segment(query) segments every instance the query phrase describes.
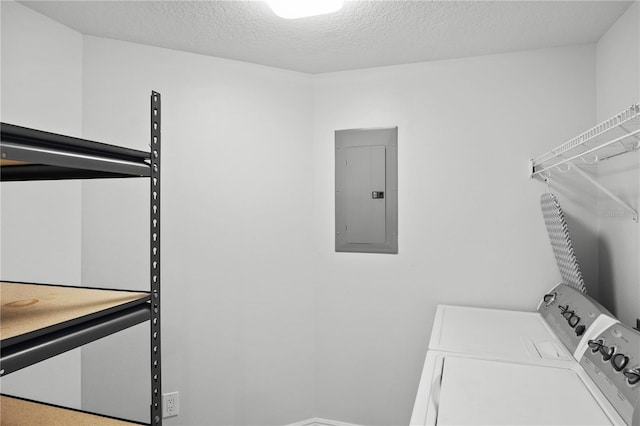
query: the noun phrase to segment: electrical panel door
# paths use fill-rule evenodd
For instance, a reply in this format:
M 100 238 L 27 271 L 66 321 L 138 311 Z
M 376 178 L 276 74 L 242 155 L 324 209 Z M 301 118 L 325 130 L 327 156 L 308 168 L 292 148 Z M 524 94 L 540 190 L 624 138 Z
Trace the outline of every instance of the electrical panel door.
M 336 251 L 388 253 L 397 253 L 397 127 L 388 129 L 365 129 L 336 131 Z
M 365 244 L 385 243 L 386 224 L 385 199 L 385 164 L 386 148 L 382 146 L 367 146 L 365 147 L 353 147 L 347 148 L 345 167 L 346 171 L 345 187 L 346 221 L 346 243 Z

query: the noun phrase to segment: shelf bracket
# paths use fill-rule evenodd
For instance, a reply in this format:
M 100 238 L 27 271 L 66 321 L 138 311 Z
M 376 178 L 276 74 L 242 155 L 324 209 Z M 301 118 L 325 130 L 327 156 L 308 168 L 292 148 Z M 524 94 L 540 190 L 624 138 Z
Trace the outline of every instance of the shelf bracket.
M 620 205 L 626 210 L 631 213 L 633 220 L 638 224 L 638 211 L 618 197 L 592 177 L 578 167 L 570 162 L 566 163 L 581 176 L 586 180 L 595 186 L 606 195 Z
M 535 176 L 534 171 L 535 173 L 534 163 L 533 159 L 529 159 L 528 166 L 528 174 L 530 179 L 534 178 Z

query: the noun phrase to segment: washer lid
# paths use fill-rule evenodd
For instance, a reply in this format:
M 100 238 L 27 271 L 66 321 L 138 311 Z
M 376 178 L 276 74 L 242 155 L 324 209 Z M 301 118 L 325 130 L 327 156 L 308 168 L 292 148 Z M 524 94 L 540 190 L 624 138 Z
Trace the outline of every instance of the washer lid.
M 437 418 L 437 425 L 609 425 L 613 424 L 576 372 L 568 368 L 550 367 L 447 356 L 443 367 L 439 408 Z
M 478 355 L 494 359 L 519 360 L 554 360 L 568 362 L 573 360 L 572 356 L 556 337 L 552 333 L 539 313 L 442 305 L 437 308 L 429 346 L 429 349 Z

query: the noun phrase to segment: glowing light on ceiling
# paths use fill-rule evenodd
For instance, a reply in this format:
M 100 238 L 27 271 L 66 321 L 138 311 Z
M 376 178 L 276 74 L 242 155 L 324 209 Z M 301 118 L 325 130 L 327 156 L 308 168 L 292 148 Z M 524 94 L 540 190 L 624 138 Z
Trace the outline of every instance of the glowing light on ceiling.
M 335 12 L 341 9 L 343 5 L 343 0 L 266 0 L 266 2 L 277 15 L 286 19 L 295 19 L 312 16 L 327 14 Z

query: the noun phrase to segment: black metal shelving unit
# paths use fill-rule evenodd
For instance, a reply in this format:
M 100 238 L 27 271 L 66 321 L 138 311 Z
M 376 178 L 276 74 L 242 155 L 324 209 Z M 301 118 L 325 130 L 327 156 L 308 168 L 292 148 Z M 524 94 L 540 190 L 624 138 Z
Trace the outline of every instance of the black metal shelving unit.
M 75 179 L 114 178 L 149 178 L 150 244 L 150 278 L 149 291 L 136 293 L 129 290 L 113 290 L 43 284 L 1 282 L 6 294 L 17 294 L 16 300 L 7 302 L 4 296 L 2 306 L 3 335 L 0 342 L 0 377 L 148 320 L 150 325 L 151 382 L 150 387 L 151 399 L 149 424 L 162 425 L 160 294 L 160 224 L 161 94 L 151 92 L 150 150 L 146 152 L 4 123 L 0 123 L 0 182 Z M 5 333 L 5 326 L 13 321 L 22 325 L 30 321 L 28 309 L 22 309 L 20 315 L 11 310 L 11 303 L 29 303 L 40 300 L 35 296 L 40 289 L 69 296 L 75 301 L 67 306 L 46 306 L 56 317 L 53 323 L 35 324 L 33 329 L 19 330 L 14 333 Z M 121 301 L 101 306 L 99 300 L 103 294 Z M 93 425 L 101 416 L 108 425 L 114 418 L 89 414 Z M 83 305 L 97 305 L 96 309 L 86 311 Z M 67 312 L 80 313 L 70 319 L 65 316 Z M 52 405 L 32 402 L 37 405 L 52 407 Z M 33 298 L 23 297 L 31 291 Z M 74 410 L 74 415 L 81 415 L 82 411 Z M 90 303 L 84 298 L 95 297 Z M 12 397 L 3 396 L 7 402 Z M 55 412 L 64 410 L 49 410 Z

